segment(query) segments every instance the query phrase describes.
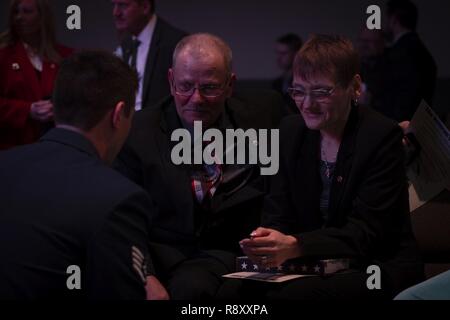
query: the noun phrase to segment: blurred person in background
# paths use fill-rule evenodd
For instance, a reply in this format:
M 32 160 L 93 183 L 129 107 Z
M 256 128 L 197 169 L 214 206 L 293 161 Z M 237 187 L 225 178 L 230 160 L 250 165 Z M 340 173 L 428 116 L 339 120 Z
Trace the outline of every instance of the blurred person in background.
M 156 14 L 155 0 L 112 0 L 115 27 L 122 39 L 120 46 L 116 50 L 116 55 L 120 57 L 134 69 L 138 72 L 139 78 L 139 89 L 136 101 L 136 111 L 153 105 L 170 94 L 170 89 L 167 80 L 167 74 L 172 62 L 172 55 L 176 45 L 187 33 L 174 27 Z
M 359 102 L 364 105 L 369 106 L 377 110 L 381 108 L 383 90 L 382 92 L 385 59 L 384 55 L 385 51 L 385 41 L 383 33 L 381 30 L 370 30 L 365 27 L 361 30 L 358 38 L 357 47 L 361 62 L 361 68 L 362 88 Z
M 293 75 L 292 69 L 295 56 L 302 46 L 302 39 L 297 34 L 289 33 L 278 38 L 276 42 L 275 52 L 277 65 L 282 72 L 282 74 L 272 82 L 272 88 L 276 91 L 283 95 L 285 103 L 285 110 L 283 110 L 283 114 L 289 114 L 298 113 L 295 103 L 287 92 L 288 88 L 292 85 Z
M 51 9 L 47 0 L 14 0 L 10 3 L 8 29 L 0 35 L 0 150 L 34 142 L 50 127 L 53 126 L 53 104 L 51 100 L 54 82 L 58 71 L 61 60 L 71 54 L 72 50 L 57 43 L 55 36 L 55 29 Z
M 420 38 L 417 32 L 418 18 L 419 16 L 417 6 L 410 0 L 390 0 L 387 4 L 386 26 L 384 30 L 391 42 L 386 51 L 385 57 L 384 78 L 382 92 L 383 101 L 377 110 L 392 119 L 399 122 L 410 120 L 411 119 L 423 98 L 431 107 L 436 86 L 437 72 L 437 68 L 433 57 Z

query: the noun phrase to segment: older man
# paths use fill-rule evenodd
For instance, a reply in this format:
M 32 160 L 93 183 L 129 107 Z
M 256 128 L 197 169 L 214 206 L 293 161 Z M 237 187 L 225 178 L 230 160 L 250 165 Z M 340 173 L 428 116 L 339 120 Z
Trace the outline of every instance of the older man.
M 118 169 L 145 189 L 151 194 L 159 210 L 152 218 L 155 227 L 150 237 L 153 243 L 157 275 L 167 287 L 172 299 L 200 299 L 213 297 L 221 282 L 221 275 L 233 271 L 235 262 L 235 253 L 240 251 L 238 241 L 258 223 L 264 192 L 264 182 L 259 175 L 259 168 L 255 165 L 226 164 L 222 165 L 175 165 L 170 158 L 175 143 L 170 140 L 175 129 L 183 129 L 192 133 L 195 121 L 201 121 L 203 129 L 214 128 L 222 131 L 226 129 L 271 128 L 277 126 L 279 120 L 278 111 L 283 99 L 277 95 L 257 96 L 258 102 L 251 104 L 230 97 L 236 77 L 232 70 L 232 52 L 228 45 L 216 36 L 205 34 L 195 34 L 181 40 L 174 51 L 172 68 L 168 72 L 171 96 L 154 108 L 138 112 L 129 138 L 118 159 Z

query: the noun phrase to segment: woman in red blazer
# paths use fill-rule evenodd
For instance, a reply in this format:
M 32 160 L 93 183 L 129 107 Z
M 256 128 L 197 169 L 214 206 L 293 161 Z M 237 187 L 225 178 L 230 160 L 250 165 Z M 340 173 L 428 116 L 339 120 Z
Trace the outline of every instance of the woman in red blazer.
M 9 18 L 9 29 L 0 36 L 0 150 L 10 148 L 14 146 L 35 142 L 47 128 L 53 124 L 53 105 L 50 100 L 52 94 L 53 86 L 61 60 L 72 53 L 72 49 L 61 46 L 56 43 L 54 32 L 54 26 L 51 11 L 47 0 L 13 0 L 10 5 Z

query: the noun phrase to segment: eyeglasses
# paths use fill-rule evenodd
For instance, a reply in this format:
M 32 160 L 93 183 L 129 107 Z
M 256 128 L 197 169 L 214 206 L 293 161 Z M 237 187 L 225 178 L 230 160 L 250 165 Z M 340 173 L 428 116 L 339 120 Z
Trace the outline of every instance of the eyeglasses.
M 313 99 L 318 102 L 326 102 L 331 96 L 334 92 L 335 91 L 335 87 L 331 88 L 320 88 L 312 90 L 308 92 L 304 90 L 295 88 L 288 88 L 288 92 L 292 99 L 296 101 L 297 102 L 303 102 L 308 94 L 312 100 Z
M 172 81 L 172 85 L 177 95 L 185 97 L 189 97 L 193 95 L 196 89 L 198 90 L 200 95 L 207 98 L 215 98 L 220 96 L 224 93 L 227 86 L 229 82 L 229 77 L 223 85 L 214 85 L 210 84 L 202 85 L 194 85 L 190 83 L 186 83 L 178 85 L 175 84 L 175 81 Z

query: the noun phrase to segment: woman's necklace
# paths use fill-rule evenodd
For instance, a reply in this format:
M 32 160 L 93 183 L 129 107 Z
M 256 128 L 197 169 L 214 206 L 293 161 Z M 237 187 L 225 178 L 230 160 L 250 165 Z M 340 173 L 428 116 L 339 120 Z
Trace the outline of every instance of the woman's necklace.
M 321 148 L 322 156 L 322 158 L 324 162 L 326 168 L 325 173 L 326 177 L 329 179 L 330 179 L 332 174 L 331 173 L 331 167 L 329 163 L 326 158 L 323 148 Z
M 321 148 L 321 156 L 323 161 L 325 165 L 325 174 L 328 179 L 331 179 L 332 175 L 332 169 L 333 171 L 332 164 L 335 162 L 331 161 L 329 162 L 326 156 L 324 142 L 323 144 L 323 140 L 322 139 Z

